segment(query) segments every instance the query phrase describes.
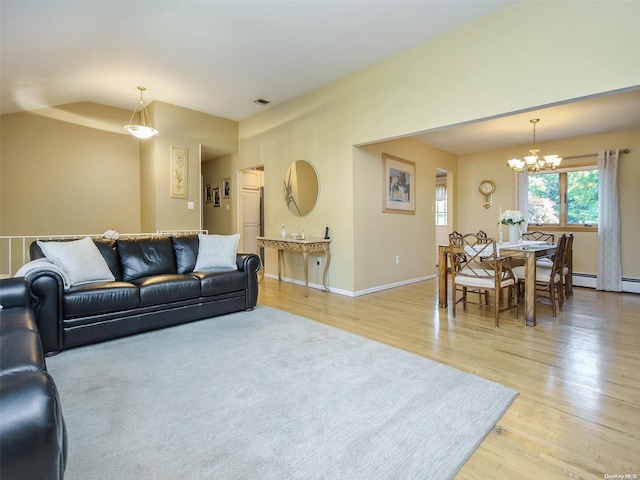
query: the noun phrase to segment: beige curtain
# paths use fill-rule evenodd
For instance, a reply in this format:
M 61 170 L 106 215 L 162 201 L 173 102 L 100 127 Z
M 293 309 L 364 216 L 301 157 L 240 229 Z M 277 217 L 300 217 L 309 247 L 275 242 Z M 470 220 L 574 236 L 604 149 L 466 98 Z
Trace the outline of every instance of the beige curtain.
M 621 255 L 620 240 L 620 217 L 618 179 L 618 170 L 619 150 L 599 152 L 598 160 L 599 178 L 599 214 L 598 237 L 598 264 L 596 284 L 596 290 L 602 290 L 620 292 L 622 288 Z

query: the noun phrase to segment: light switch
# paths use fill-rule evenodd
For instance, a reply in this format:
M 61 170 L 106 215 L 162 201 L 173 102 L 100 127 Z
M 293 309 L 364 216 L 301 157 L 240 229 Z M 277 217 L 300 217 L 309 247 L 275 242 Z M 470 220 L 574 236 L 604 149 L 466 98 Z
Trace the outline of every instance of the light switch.
M 191 210 L 193 210 L 195 207 L 194 202 L 188 202 L 187 204 L 187 208 Z

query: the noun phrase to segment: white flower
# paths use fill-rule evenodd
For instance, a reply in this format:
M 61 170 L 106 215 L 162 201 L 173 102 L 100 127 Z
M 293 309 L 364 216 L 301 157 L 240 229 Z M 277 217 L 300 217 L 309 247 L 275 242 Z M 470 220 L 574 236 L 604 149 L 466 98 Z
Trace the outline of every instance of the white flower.
M 111 229 L 104 232 L 103 237 L 104 238 L 115 240 L 117 240 L 119 237 L 119 233 L 116 231 Z
M 515 210 L 507 210 L 501 214 L 499 218 L 499 222 L 506 225 L 515 224 L 519 224 L 524 222 L 523 214 L 519 211 Z

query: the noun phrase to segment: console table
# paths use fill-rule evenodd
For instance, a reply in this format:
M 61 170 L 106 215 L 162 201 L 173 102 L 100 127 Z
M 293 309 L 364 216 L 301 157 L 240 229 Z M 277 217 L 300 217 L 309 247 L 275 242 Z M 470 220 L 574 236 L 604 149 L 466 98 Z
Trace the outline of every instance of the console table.
M 261 247 L 278 249 L 278 279 L 281 280 L 281 264 L 283 261 L 283 252 L 286 251 L 301 253 L 303 257 L 303 261 L 305 281 L 305 296 L 308 296 L 308 254 L 316 252 L 324 252 L 325 262 L 323 276 L 323 285 L 325 291 L 329 291 L 327 283 L 328 270 L 331 257 L 329 245 L 331 239 L 306 239 L 280 238 L 257 237 L 258 256 Z M 262 267 L 261 279 L 264 275 L 264 267 Z

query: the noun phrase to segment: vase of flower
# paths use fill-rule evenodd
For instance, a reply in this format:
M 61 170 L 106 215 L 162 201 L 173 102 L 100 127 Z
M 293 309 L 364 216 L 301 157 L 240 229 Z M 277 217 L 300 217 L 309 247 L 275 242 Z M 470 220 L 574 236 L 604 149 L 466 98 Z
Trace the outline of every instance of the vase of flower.
M 520 224 L 524 222 L 524 218 L 521 212 L 512 210 L 508 210 L 500 214 L 499 223 L 505 225 L 507 225 L 509 237 L 509 243 L 518 243 L 520 239 Z

